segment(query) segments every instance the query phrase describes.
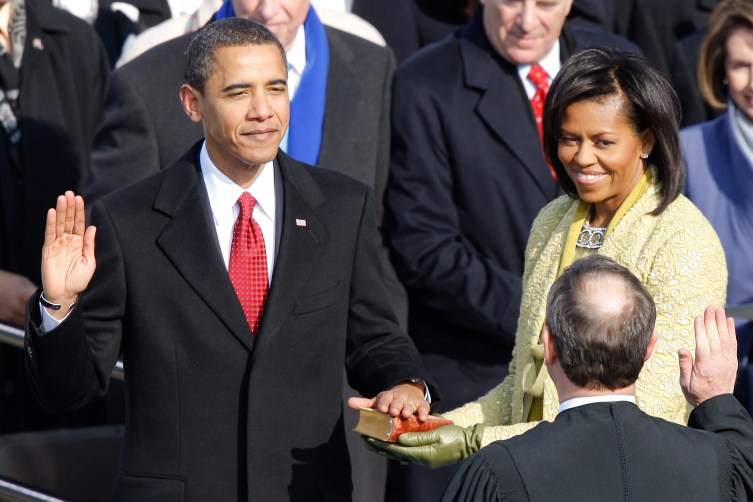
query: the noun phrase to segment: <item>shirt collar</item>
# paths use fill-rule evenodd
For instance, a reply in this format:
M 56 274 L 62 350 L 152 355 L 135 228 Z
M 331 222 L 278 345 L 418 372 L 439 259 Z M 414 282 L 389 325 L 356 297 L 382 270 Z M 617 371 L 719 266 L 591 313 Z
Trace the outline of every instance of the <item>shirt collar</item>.
M 200 154 L 200 164 L 212 211 L 215 224 L 220 220 L 235 219 L 239 211 L 236 206 L 237 200 L 245 190 L 236 184 L 218 169 L 210 159 L 204 141 Z M 275 177 L 273 160 L 264 166 L 261 173 L 250 187 L 246 189 L 257 201 L 256 208 L 262 211 L 271 221 L 275 222 L 276 211 L 275 198 Z
M 607 394 L 609 395 L 604 395 L 584 397 L 573 398 L 561 403 L 559 407 L 559 411 L 560 413 L 566 410 L 585 405 L 594 403 L 613 402 L 628 402 L 636 404 L 636 399 L 634 395 Z
M 537 63 L 548 73 L 550 82 L 561 68 L 560 53 L 560 41 L 556 39 L 550 51 Z M 518 74 L 525 87 L 527 92 L 531 97 L 535 92 L 535 88 L 532 83 L 528 80 L 527 76 L 531 68 L 532 64 L 518 65 Z
M 306 63 L 306 43 L 305 30 L 303 25 L 301 25 L 298 30 L 294 39 L 292 47 L 286 54 L 289 71 L 295 71 L 300 78 L 304 70 Z

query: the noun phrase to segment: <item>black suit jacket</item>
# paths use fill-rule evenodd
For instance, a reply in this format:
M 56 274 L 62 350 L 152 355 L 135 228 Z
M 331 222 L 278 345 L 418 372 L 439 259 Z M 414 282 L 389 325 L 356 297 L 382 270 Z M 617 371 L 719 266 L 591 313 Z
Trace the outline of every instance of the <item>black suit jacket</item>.
M 442 501 L 541 501 L 630 500 L 651 502 L 684 501 L 724 502 L 748 499 L 753 493 L 753 421 L 732 395 L 722 395 L 704 402 L 691 415 L 689 425 L 702 430 L 696 430 L 647 415 L 632 404 L 623 402 L 590 404 L 561 412 L 553 423 L 543 422 L 521 436 L 491 444 L 463 462 L 447 488 Z
M 178 163 L 95 204 L 92 223 L 98 226 L 95 277 L 68 318 L 56 329 L 43 335 L 37 328 L 39 315 L 35 297 L 30 303 L 31 320 L 27 326 L 27 367 L 37 395 L 48 407 L 64 412 L 104 394 L 118 354 L 124 359 L 127 405 L 126 434 L 117 494 L 122 500 L 346 500 L 350 495 L 349 463 L 342 423 L 342 370 L 344 362 L 351 384 L 365 395 L 372 395 L 410 377 L 428 378 L 408 337 L 399 329 L 382 285 L 370 188 L 336 172 L 301 164 L 280 153 L 278 163 L 284 192 L 283 221 L 271 287 L 259 336 L 253 338 L 221 258 L 198 162 L 198 144 Z
M 546 164 L 534 122 L 532 110 L 514 66 L 500 57 L 486 40 L 479 7 L 470 23 L 447 39 L 419 51 L 397 71 L 393 91 L 393 126 L 390 182 L 386 198 L 388 235 L 398 276 L 403 280 L 409 295 L 409 331 L 445 395 L 444 405 L 451 408 L 475 399 L 502 380 L 511 357 L 519 309 L 525 248 L 532 222 L 542 207 L 561 193 Z M 608 33 L 584 29 L 570 30 L 567 24 L 561 42 L 563 60 L 576 48 L 598 45 L 638 50 L 631 43 Z

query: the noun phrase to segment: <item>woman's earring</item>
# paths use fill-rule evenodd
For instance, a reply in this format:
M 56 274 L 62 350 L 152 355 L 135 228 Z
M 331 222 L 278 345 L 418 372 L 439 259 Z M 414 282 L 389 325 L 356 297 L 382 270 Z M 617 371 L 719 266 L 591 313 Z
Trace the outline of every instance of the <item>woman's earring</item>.
M 641 159 L 647 159 L 649 157 L 649 153 L 644 152 L 643 154 L 642 152 Z

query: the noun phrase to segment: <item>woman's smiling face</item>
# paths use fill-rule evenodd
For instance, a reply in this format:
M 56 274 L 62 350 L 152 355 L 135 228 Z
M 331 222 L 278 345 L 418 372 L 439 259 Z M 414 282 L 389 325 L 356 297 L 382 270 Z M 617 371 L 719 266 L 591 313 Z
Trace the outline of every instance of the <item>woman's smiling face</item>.
M 614 95 L 602 100 L 583 100 L 570 105 L 565 111 L 560 129 L 558 156 L 568 175 L 575 185 L 580 199 L 593 205 L 590 224 L 602 226 L 608 223 L 643 175 L 645 164 L 641 154 L 652 152 L 653 140 L 650 133 L 638 133 L 624 111 L 625 101 L 621 95 Z

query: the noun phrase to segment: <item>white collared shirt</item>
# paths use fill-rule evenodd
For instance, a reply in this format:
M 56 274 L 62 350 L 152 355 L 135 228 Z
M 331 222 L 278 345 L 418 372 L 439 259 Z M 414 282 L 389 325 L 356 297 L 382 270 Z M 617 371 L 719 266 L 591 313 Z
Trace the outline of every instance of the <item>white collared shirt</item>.
M 276 235 L 276 177 L 273 162 L 267 163 L 252 185 L 245 190 L 236 184 L 220 171 L 211 161 L 204 142 L 202 146 L 199 158 L 202 174 L 207 191 L 220 249 L 225 267 L 229 268 L 230 253 L 235 222 L 240 212 L 240 207 L 237 202 L 242 193 L 247 190 L 257 201 L 252 214 L 253 219 L 258 223 L 264 237 L 267 262 L 268 278 L 271 283 L 276 255 L 277 242 Z
M 288 88 L 289 100 L 292 101 L 299 86 L 306 63 L 306 48 L 305 31 L 302 24 L 297 32 L 290 50 L 286 54 L 288 66 Z M 288 137 L 289 129 L 288 129 L 280 144 L 280 149 L 287 153 L 288 151 Z
M 306 65 L 306 46 L 305 31 L 302 24 L 297 32 L 290 50 L 286 54 L 288 66 L 288 92 L 290 101 L 292 101 L 299 86 L 302 75 Z
M 570 399 L 561 403 L 559 407 L 559 411 L 560 413 L 566 410 L 585 405 L 594 403 L 611 402 L 628 402 L 636 404 L 636 399 L 634 395 L 609 394 L 607 395 L 594 396 L 586 397 L 582 397 Z
M 560 54 L 560 44 L 559 40 L 556 40 L 552 48 L 538 63 L 548 74 L 550 84 L 554 77 L 559 71 L 561 67 Z M 533 84 L 527 77 L 532 65 L 518 65 L 518 74 L 529 100 L 533 98 L 536 92 L 536 88 Z

